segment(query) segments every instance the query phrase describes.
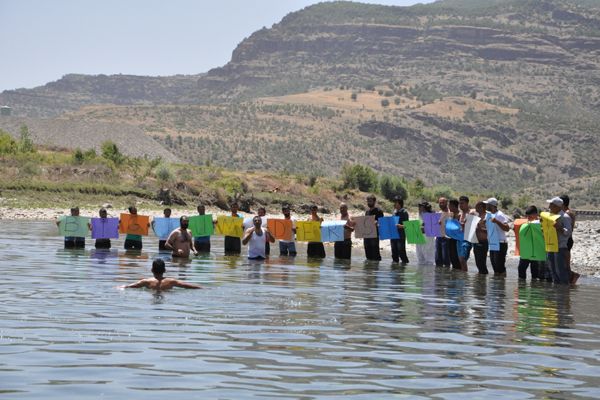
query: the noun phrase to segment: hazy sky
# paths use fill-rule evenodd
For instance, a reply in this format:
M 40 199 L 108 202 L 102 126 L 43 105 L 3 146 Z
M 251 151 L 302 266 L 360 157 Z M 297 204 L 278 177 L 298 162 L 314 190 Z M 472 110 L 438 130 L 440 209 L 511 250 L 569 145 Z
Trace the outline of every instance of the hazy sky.
M 176 0 L 0 0 L 0 90 L 39 86 L 58 79 L 67 73 L 106 74 L 164 75 L 201 73 L 228 62 L 236 45 L 255 31 L 278 22 L 288 13 L 318 2 L 314 0 Z M 364 2 L 403 6 L 419 3 L 428 3 L 434 0 L 369 0 Z

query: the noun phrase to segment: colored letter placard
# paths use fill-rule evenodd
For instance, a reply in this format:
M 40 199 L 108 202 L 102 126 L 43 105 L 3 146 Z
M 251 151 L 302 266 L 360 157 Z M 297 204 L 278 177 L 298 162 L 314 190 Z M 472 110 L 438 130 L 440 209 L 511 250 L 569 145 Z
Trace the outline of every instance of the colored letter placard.
M 547 252 L 552 252 L 554 253 L 559 251 L 557 230 L 554 226 L 555 222 L 561 217 L 558 215 L 551 214 L 547 212 L 543 212 L 539 215 L 541 216 L 542 229 Z
M 344 241 L 344 227 L 348 221 L 342 220 L 340 221 L 325 221 L 321 223 L 321 242 L 329 242 Z
M 423 213 L 422 216 L 424 222 L 425 232 L 426 237 L 438 237 L 442 236 L 440 229 L 440 220 L 441 214 L 437 213 Z
M 119 224 L 119 218 L 91 218 L 92 232 L 92 239 L 117 239 L 119 236 L 118 230 Z
M 267 228 L 271 234 L 276 238 L 274 239 L 289 241 L 293 241 L 293 227 L 292 220 L 288 219 L 270 219 L 270 217 L 267 221 Z
M 486 223 L 489 251 L 500 251 L 499 232 L 499 228 L 497 224 L 492 221 L 496 214 L 487 213 L 486 216 Z
M 180 227 L 180 222 L 178 218 L 155 217 L 153 220 L 153 229 L 157 237 L 162 240 L 166 240 L 172 231 Z
M 476 234 L 476 230 L 477 226 L 481 219 L 479 216 L 473 215 L 467 215 L 466 218 L 464 233 L 464 240 L 473 243 L 478 243 Z
M 321 242 L 321 222 L 317 221 L 297 221 L 296 226 L 296 237 L 298 241 L 315 242 Z
M 520 253 L 520 230 L 521 226 L 529 222 L 528 221 L 527 219 L 516 219 L 514 222 L 514 227 L 513 227 L 515 234 L 516 243 L 515 244 L 515 251 L 514 255 L 519 257 Z
M 78 216 L 64 216 L 59 219 L 59 235 L 67 237 L 67 236 L 74 237 L 86 237 L 89 230 L 89 225 L 90 218 Z
M 399 222 L 399 216 L 391 216 L 389 217 L 378 218 L 378 222 L 379 236 L 380 240 L 399 239 L 400 237 L 397 226 L 396 226 Z
M 461 241 L 464 240 L 464 235 L 460 225 L 459 221 L 451 218 L 447 218 L 445 222 L 445 230 L 446 236 L 447 236 L 453 239 Z
M 376 223 L 375 216 L 371 215 L 369 216 L 361 216 L 353 217 L 356 238 L 377 238 L 378 236 L 377 227 Z
M 406 235 L 407 243 L 412 244 L 426 244 L 426 238 L 422 232 L 421 228 L 423 223 L 419 220 L 412 220 L 403 222 L 404 230 Z
M 243 218 L 240 217 L 226 216 L 221 215 L 217 217 L 216 233 L 219 235 L 242 238 L 244 233 L 243 228 Z
M 147 236 L 148 234 L 149 216 L 146 216 L 134 214 L 120 214 L 120 233 L 130 234 L 135 235 Z
M 189 218 L 189 228 L 191 229 L 193 237 L 202 237 L 211 236 L 214 232 L 214 227 L 213 222 L 212 215 L 208 214 L 206 215 L 199 215 L 193 216 Z
M 544 237 L 541 227 L 541 224 L 537 223 L 526 223 L 521 226 L 519 231 L 520 241 L 519 240 L 521 258 L 528 260 L 539 261 L 546 261 L 546 255 Z

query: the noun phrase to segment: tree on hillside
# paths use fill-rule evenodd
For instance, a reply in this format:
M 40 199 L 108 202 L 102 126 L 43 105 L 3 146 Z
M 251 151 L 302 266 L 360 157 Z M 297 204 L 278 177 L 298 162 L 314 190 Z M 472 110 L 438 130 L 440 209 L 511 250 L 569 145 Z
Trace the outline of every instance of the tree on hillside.
M 408 192 L 403 182 L 398 178 L 394 176 L 387 175 L 383 175 L 380 179 L 380 191 L 383 196 L 388 200 L 393 201 L 396 196 L 398 196 L 405 200 L 409 199 L 408 198 Z
M 101 148 L 102 157 L 108 160 L 112 161 L 117 165 L 122 164 L 125 158 L 123 154 L 119 151 L 118 147 L 114 142 L 110 141 L 106 141 L 102 143 Z
M 26 125 L 22 125 L 20 129 L 20 139 L 18 147 L 19 147 L 19 151 L 22 153 L 31 153 L 35 152 L 35 150 L 34 145 L 32 140 L 27 126 Z
M 343 166 L 341 173 L 344 188 L 351 189 L 358 189 L 364 192 L 371 192 L 376 190 L 377 186 L 377 175 L 373 169 L 367 166 L 357 164 L 351 165 L 347 164 Z

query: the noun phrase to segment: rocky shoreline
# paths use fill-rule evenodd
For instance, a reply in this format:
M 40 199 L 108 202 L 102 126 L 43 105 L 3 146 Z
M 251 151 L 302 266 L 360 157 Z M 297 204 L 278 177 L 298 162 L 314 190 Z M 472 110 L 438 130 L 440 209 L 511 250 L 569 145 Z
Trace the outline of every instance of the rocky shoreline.
M 582 275 L 600 278 L 600 220 L 578 220 L 574 234 L 574 247 L 572 251 L 572 269 Z M 0 220 L 46 220 L 50 221 L 69 213 L 69 209 L 29 209 L 6 207 L 0 207 Z M 508 235 L 509 245 L 508 258 L 516 264 L 518 257 L 514 257 L 514 234 L 512 229 Z M 98 209 L 82 208 L 80 211 L 82 215 L 90 216 L 97 215 Z M 223 210 L 208 207 L 206 213 L 217 214 L 225 214 Z M 120 210 L 109 208 L 109 216 L 117 216 L 127 210 Z M 390 252 L 389 241 L 381 241 L 382 249 L 386 254 Z M 407 251 L 412 254 L 412 260 L 416 259 L 414 245 L 407 245 Z M 354 246 L 362 246 L 362 239 L 354 239 Z M 160 207 L 150 211 L 155 215 L 160 215 Z M 336 218 L 334 214 L 322 216 L 327 220 Z M 173 210 L 173 217 L 181 215 L 183 213 Z M 475 267 L 471 259 L 469 263 L 470 269 Z

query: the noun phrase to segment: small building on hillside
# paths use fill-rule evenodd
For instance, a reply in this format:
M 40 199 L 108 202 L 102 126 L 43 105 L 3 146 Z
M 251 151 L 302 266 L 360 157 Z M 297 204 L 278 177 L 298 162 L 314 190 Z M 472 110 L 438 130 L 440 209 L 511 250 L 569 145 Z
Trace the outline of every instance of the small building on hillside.
M 0 116 L 11 116 L 12 111 L 11 107 L 7 106 L 1 106 L 0 109 Z

